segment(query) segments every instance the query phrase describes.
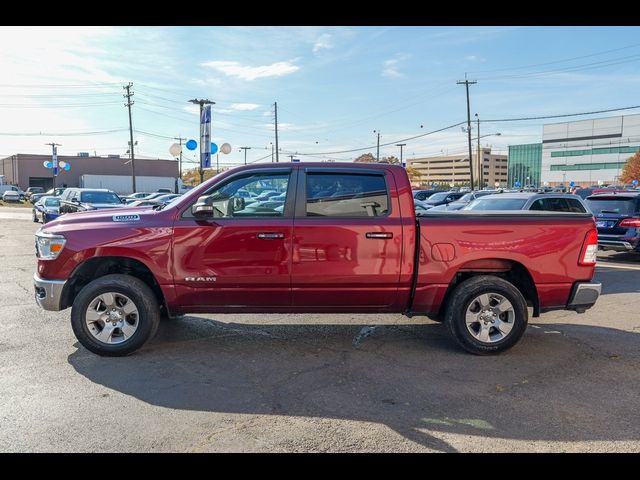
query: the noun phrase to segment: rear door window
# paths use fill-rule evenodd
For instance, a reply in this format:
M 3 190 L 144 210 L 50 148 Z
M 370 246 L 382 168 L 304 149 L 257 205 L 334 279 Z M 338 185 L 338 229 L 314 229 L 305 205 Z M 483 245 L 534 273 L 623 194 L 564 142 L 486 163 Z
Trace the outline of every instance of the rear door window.
M 365 174 L 308 173 L 306 177 L 306 216 L 311 217 L 323 216 L 340 217 L 377 217 L 389 215 L 389 201 L 386 183 L 383 175 Z

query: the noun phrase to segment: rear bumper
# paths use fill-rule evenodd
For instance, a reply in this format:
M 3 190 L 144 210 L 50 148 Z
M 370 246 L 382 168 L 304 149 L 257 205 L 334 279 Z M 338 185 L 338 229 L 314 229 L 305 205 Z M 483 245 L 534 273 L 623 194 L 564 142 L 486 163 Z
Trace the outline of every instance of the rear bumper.
M 632 243 L 624 241 L 612 240 L 603 240 L 599 239 L 598 244 L 599 248 L 603 250 L 626 251 L 631 251 L 635 249 L 635 247 Z
M 61 310 L 61 300 L 62 294 L 66 281 L 60 280 L 44 280 L 34 274 L 35 299 L 39 306 L 45 310 L 53 311 L 57 311 Z
M 601 292 L 601 282 L 577 282 L 573 287 L 569 302 L 567 306 L 567 310 L 574 310 L 579 313 L 583 313 L 594 305 L 599 297 Z

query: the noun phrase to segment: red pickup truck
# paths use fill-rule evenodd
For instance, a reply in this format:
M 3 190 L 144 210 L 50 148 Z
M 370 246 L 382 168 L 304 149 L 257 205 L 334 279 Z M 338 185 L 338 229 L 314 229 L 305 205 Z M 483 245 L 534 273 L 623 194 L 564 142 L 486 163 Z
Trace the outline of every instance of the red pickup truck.
M 68 214 L 43 226 L 36 234 L 38 265 L 34 277 L 36 302 L 47 311 L 71 308 L 71 326 L 81 344 L 98 355 L 121 356 L 135 351 L 154 335 L 161 317 L 193 313 L 226 313 L 391 312 L 426 316 L 445 323 L 462 348 L 477 354 L 497 353 L 512 347 L 526 330 L 530 306 L 534 317 L 547 310 L 566 309 L 581 313 L 596 303 L 602 285 L 593 281 L 597 248 L 597 232 L 591 214 L 543 212 L 442 212 L 416 217 L 410 182 L 403 167 L 375 164 L 292 163 L 246 166 L 224 172 L 163 207 L 126 208 Z

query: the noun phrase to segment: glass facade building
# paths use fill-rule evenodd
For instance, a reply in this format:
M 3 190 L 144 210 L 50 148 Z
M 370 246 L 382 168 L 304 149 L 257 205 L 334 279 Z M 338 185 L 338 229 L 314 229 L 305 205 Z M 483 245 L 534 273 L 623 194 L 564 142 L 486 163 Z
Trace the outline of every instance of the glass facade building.
M 535 144 L 510 145 L 508 152 L 508 188 L 514 188 L 516 182 L 520 182 L 520 186 L 533 185 L 537 187 L 541 187 L 542 151 L 542 143 L 533 143 Z

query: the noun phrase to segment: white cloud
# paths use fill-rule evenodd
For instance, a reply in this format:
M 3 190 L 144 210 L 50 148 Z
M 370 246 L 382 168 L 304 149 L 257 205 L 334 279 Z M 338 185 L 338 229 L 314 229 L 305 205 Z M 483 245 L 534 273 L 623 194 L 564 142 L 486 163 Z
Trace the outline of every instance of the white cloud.
M 318 37 L 314 44 L 313 49 L 313 53 L 317 53 L 325 49 L 330 49 L 334 47 L 332 40 L 332 34 L 324 33 Z
M 220 79 L 214 78 L 205 78 L 207 79 L 193 78 L 195 79 L 191 79 L 191 83 L 195 84 L 195 85 L 207 87 L 208 86 L 213 86 L 213 87 L 221 85 L 222 81 Z
M 183 107 L 184 111 L 186 111 L 186 112 L 198 115 L 200 114 L 200 106 L 195 104 L 191 104 Z
M 395 78 L 403 77 L 404 75 L 399 69 L 401 63 L 405 60 L 409 58 L 409 55 L 400 53 L 402 54 L 396 54 L 393 58 L 389 59 L 384 62 L 384 67 L 382 72 L 382 76 L 390 77 Z
M 469 55 L 465 57 L 465 60 L 475 62 L 484 62 L 485 60 L 485 58 L 477 56 L 478 55 Z
M 245 111 L 249 111 L 254 110 L 260 106 L 259 104 L 249 103 L 233 103 L 230 108 L 234 110 Z
M 253 66 L 243 65 L 236 61 L 208 61 L 200 65 L 211 68 L 223 73 L 228 76 L 233 76 L 245 80 L 253 80 L 260 78 L 284 76 L 298 71 L 300 67 L 288 61 L 280 62 L 276 62 L 269 65 Z

